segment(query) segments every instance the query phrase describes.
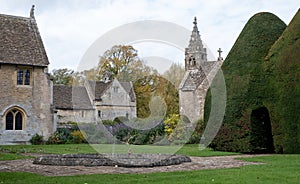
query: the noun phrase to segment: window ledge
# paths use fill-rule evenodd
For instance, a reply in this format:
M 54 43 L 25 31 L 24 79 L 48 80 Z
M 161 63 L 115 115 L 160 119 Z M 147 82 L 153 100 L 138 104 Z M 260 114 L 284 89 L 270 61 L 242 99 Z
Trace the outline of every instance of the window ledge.
M 32 88 L 32 86 L 30 85 L 16 85 L 17 87 L 28 88 Z

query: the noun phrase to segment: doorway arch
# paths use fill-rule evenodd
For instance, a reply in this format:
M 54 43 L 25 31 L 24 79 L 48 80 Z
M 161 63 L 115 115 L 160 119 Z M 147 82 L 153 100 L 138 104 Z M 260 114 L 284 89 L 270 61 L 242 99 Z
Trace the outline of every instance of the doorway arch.
M 261 107 L 256 109 L 252 110 L 251 117 L 250 132 L 251 130 L 250 137 L 250 142 L 252 150 L 252 152 L 257 153 L 273 153 L 274 151 L 273 137 L 272 132 L 272 128 L 268 109 L 265 107 Z

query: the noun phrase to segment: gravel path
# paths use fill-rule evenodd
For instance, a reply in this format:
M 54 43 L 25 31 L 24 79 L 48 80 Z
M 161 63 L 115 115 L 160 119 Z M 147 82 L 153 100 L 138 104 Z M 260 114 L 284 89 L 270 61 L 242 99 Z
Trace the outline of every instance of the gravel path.
M 237 158 L 241 158 L 258 156 L 260 155 L 236 155 L 232 156 L 227 156 L 205 157 L 190 157 L 193 162 L 187 163 L 183 163 L 179 165 L 166 166 L 147 168 L 126 168 L 122 167 L 100 166 L 95 167 L 75 166 L 58 166 L 40 165 L 36 165 L 32 163 L 33 159 L 16 160 L 4 161 L 0 161 L 0 172 L 28 172 L 35 173 L 47 176 L 66 176 L 86 174 L 101 174 L 106 173 L 110 174 L 129 173 L 142 173 L 165 172 L 184 171 L 197 170 L 212 169 L 227 168 L 238 167 L 246 165 L 256 165 L 264 163 L 248 162 L 235 159 Z

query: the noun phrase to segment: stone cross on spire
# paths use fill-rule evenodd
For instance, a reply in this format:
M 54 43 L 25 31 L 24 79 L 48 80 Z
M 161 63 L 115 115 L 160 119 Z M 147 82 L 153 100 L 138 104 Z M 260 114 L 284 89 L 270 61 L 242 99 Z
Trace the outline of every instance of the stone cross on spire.
M 219 57 L 221 57 L 221 53 L 223 52 L 221 49 L 220 47 L 219 50 L 216 51 L 219 53 Z
M 223 60 L 223 57 L 222 59 L 221 54 L 223 52 L 220 47 L 217 51 L 219 54 L 218 60 Z

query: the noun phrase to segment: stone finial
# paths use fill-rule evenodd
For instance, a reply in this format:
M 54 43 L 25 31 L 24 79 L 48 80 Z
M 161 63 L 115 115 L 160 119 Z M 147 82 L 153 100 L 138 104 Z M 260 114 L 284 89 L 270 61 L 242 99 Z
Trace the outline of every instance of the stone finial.
M 194 20 L 193 24 L 194 24 L 193 30 L 194 32 L 198 32 L 197 21 L 197 19 L 195 15 Z
M 195 15 L 193 24 L 196 26 L 197 24 L 197 19 Z
M 36 18 L 34 16 L 34 11 L 35 5 L 32 5 L 32 7 L 30 11 L 30 18 L 34 18 L 32 19 Z

